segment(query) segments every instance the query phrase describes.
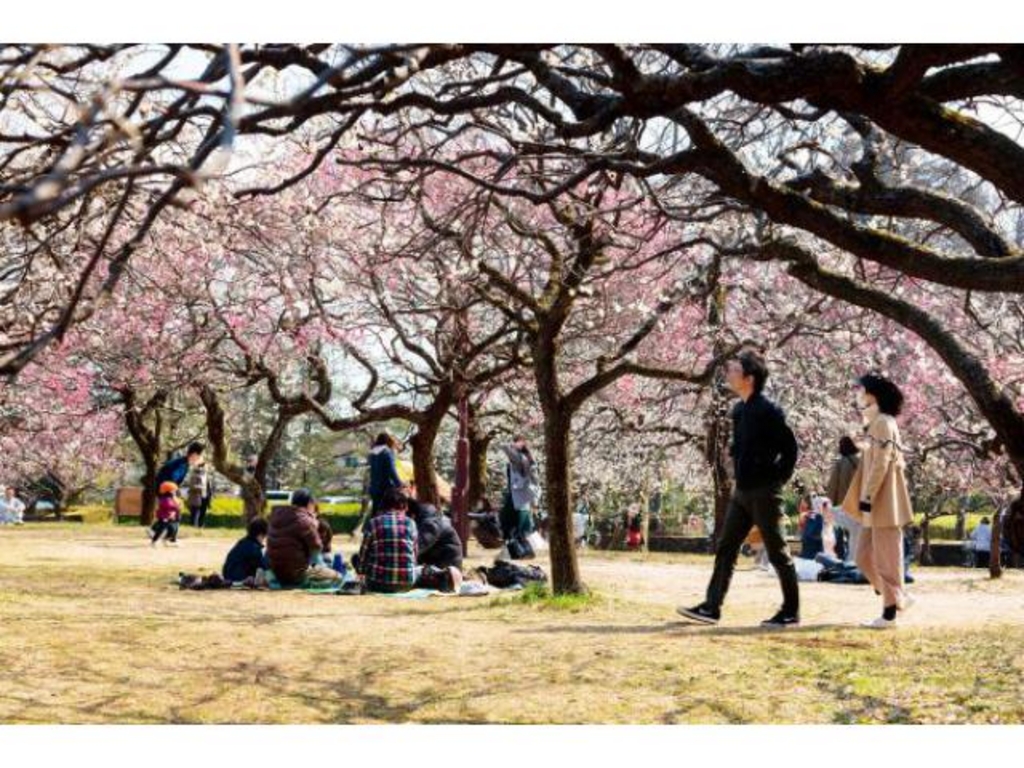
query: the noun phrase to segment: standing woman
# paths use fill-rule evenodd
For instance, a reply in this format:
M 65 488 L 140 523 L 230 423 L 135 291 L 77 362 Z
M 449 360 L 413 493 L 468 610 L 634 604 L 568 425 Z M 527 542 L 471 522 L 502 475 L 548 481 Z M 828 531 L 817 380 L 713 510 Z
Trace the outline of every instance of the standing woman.
M 912 521 L 912 508 L 905 478 L 905 462 L 896 417 L 901 411 L 904 399 L 903 394 L 893 382 L 878 374 L 867 374 L 858 380 L 860 405 L 866 434 L 866 446 L 860 466 L 843 502 L 843 508 L 850 516 L 861 518 L 862 526 L 856 556 L 856 564 L 882 598 L 883 612 L 881 616 L 863 625 L 875 629 L 895 628 L 897 612 L 910 608 L 914 601 L 904 590 L 903 528 Z
M 205 520 L 211 498 L 211 481 L 207 467 L 204 460 L 192 467 L 188 482 L 188 494 L 187 498 L 193 527 L 204 528 Z
M 506 500 L 501 512 L 501 523 L 503 536 L 507 541 L 516 538 L 523 538 L 533 531 L 532 508 L 536 500 L 536 487 L 538 483 L 535 461 L 523 436 L 516 435 L 512 444 L 500 446 L 508 459 L 507 471 L 508 485 Z
M 385 495 L 391 489 L 400 490 L 404 487 L 397 470 L 396 455 L 399 449 L 399 442 L 387 432 L 382 432 L 376 438 L 370 451 L 368 462 L 369 466 L 369 486 L 368 491 L 372 503 L 371 518 L 379 512 Z
M 846 434 L 839 440 L 839 456 L 833 463 L 827 487 L 827 495 L 836 511 L 836 521 L 846 533 L 845 553 L 842 559 L 846 562 L 853 562 L 860 536 L 861 523 L 840 508 L 844 500 L 860 464 L 859 450 L 854 441 Z

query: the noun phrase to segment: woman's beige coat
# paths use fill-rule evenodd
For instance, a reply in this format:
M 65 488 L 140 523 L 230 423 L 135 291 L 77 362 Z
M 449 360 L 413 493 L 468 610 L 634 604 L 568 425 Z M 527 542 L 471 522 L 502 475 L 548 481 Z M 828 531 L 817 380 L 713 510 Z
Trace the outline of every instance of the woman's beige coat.
M 867 444 L 862 455 L 862 459 L 842 503 L 843 511 L 862 522 L 865 527 L 882 528 L 903 527 L 913 521 L 913 511 L 905 477 L 905 462 L 901 448 L 899 428 L 894 417 L 879 413 L 872 418 L 867 428 Z M 862 499 L 871 503 L 871 513 L 862 513 L 859 507 Z

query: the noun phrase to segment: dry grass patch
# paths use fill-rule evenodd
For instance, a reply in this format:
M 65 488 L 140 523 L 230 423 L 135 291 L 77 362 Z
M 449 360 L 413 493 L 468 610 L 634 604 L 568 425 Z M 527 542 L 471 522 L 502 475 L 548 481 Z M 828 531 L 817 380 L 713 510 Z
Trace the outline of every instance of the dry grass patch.
M 698 598 L 710 571 L 709 558 L 586 553 L 583 566 L 592 597 L 553 597 L 540 588 L 498 597 L 415 600 L 257 592 L 180 592 L 173 583 L 179 570 L 216 569 L 237 532 L 183 530 L 181 548 L 151 550 L 137 528 L 45 525 L 0 530 L 0 722 L 303 722 L 702 722 L 1024 722 L 1024 579 L 1018 571 L 993 584 L 982 571 L 923 570 L 917 590 L 922 602 L 898 633 L 879 636 L 854 626 L 878 607 L 869 589 L 812 583 L 803 590 L 805 627 L 780 634 L 762 631 L 754 625 L 774 610 L 779 598 L 775 580 L 747 569 L 737 574 L 723 627 L 701 628 L 679 621 L 673 606 Z M 488 553 L 474 552 L 471 565 Z

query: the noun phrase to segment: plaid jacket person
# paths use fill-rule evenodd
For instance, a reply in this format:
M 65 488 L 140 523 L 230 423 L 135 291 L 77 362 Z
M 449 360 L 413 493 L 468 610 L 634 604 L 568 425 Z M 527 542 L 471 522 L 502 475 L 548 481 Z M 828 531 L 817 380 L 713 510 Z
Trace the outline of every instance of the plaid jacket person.
M 414 586 L 416 579 L 417 551 L 417 530 L 414 520 L 401 513 L 388 512 L 371 519 L 363 539 L 360 551 L 359 568 L 365 579 L 367 588 L 373 591 L 395 592 L 408 590 Z

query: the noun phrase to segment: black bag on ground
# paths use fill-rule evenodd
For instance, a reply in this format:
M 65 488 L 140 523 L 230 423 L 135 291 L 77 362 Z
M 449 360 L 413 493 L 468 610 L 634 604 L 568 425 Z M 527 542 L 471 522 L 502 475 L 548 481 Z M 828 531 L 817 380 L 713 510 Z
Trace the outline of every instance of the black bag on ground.
M 547 582 L 547 574 L 537 565 L 522 565 L 501 560 L 497 560 L 491 569 L 481 566 L 478 570 L 483 574 L 490 585 L 499 588 L 506 588 L 518 585 L 523 586 L 531 582 Z
M 532 559 L 536 556 L 532 546 L 525 537 L 515 537 L 508 540 L 506 544 L 510 557 L 514 560 Z
M 200 590 L 223 589 L 231 588 L 232 584 L 216 573 L 203 575 L 179 573 L 178 585 L 180 589 Z

